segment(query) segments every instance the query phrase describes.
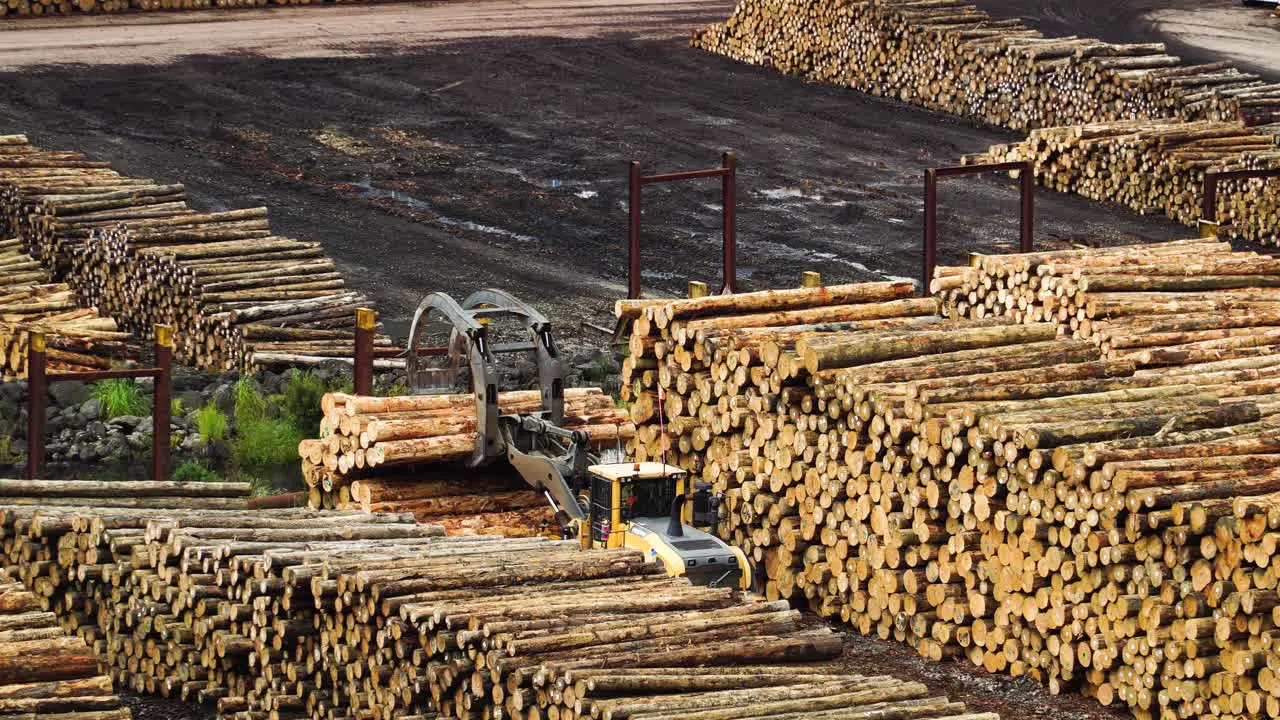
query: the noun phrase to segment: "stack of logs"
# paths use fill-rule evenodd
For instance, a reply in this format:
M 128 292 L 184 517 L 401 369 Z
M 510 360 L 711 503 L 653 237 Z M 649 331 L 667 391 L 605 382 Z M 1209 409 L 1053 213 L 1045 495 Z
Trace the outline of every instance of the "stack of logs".
M 178 357 L 199 367 L 224 369 L 280 365 L 303 366 L 352 357 L 355 311 L 369 304 L 362 294 L 346 289 L 339 272 L 319 244 L 278 237 L 234 238 L 240 231 L 207 230 L 191 236 L 165 230 L 149 240 L 131 225 L 95 232 L 75 253 L 70 277 L 81 297 L 119 318 L 133 331 L 145 335 L 156 323 L 190 329 L 174 341 Z M 398 354 L 384 334 L 374 338 L 376 367 L 400 366 L 404 362 L 385 359 Z M 229 228 L 236 224 L 235 213 L 221 213 Z
M 184 187 L 122 176 L 104 162 L 92 161 L 75 152 L 44 151 L 30 144 L 24 136 L 0 136 L 0 236 L 7 227 L 56 280 L 65 280 L 85 304 L 94 306 L 132 332 L 148 338 L 158 323 L 178 328 L 174 351 L 178 360 L 207 369 L 248 369 L 271 365 L 306 365 L 351 356 L 355 309 L 369 305 L 363 296 L 347 289 L 336 268 L 317 244 L 270 235 L 266 207 L 206 214 L 188 207 Z M 386 337 L 377 338 L 375 355 L 394 355 Z M 374 362 L 383 366 L 399 362 L 383 359 Z
M 216 705 L 220 718 L 540 718 L 829 718 L 870 717 L 996 719 L 994 714 L 966 714 L 962 705 L 929 695 L 924 685 L 881 676 L 855 676 L 831 664 L 843 651 L 842 637 L 824 629 L 808 629 L 788 604 L 740 598 L 734 590 L 699 588 L 663 575 L 636 550 L 582 551 L 574 542 L 486 537 L 441 537 L 441 527 L 415 524 L 409 515 L 295 509 L 249 513 L 214 509 L 138 509 L 127 513 L 93 507 L 93 499 L 82 499 L 80 507 L 0 506 L 0 558 L 20 575 L 41 603 L 96 648 L 122 686 Z
M 137 358 L 137 347 L 129 342 L 132 335 L 118 329 L 113 320 L 99 316 L 95 310 L 79 307 L 70 287 L 63 283 L 48 283 L 48 274 L 39 263 L 22 251 L 20 239 L 0 240 L 0 381 L 26 377 L 30 331 L 43 331 L 47 338 L 46 356 L 49 370 L 70 371 L 107 368 L 114 364 Z
M 531 490 L 521 479 L 500 471 L 480 475 L 456 465 L 472 456 L 478 444 L 474 395 L 434 395 L 371 397 L 332 393 L 323 397 L 319 439 L 305 439 L 299 446 L 303 475 L 310 489 L 311 507 L 340 508 L 359 507 L 366 511 L 412 512 L 420 521 L 444 524 L 452 533 L 496 533 L 509 535 L 545 532 L 551 522 L 551 510 L 541 493 Z M 596 449 L 622 446 L 635 432 L 626 410 L 614 409 L 612 399 L 597 388 L 573 388 L 565 391 L 565 428 L 586 431 Z M 499 411 L 505 414 L 538 412 L 543 403 L 538 390 L 499 393 Z
M 1025 141 L 992 147 L 984 154 L 966 157 L 966 163 L 1032 161 L 1038 183 L 1053 189 L 1126 206 L 1143 213 L 1157 212 L 1190 226 L 1202 218 L 1204 177 L 1209 172 L 1280 169 L 1280 135 L 1259 132 L 1238 122 L 1177 122 L 1127 121 L 1033 130 Z M 1221 181 L 1218 193 L 1217 211 L 1215 219 L 1230 224 L 1232 233 L 1251 241 L 1280 245 L 1280 178 Z
M 55 614 L 43 611 L 35 595 L 16 582 L 5 582 L 0 571 L 0 717 L 28 720 L 131 720 L 131 711 L 121 706 L 120 699 L 114 695 L 110 678 L 100 673 L 97 660 L 92 650 L 82 639 L 65 635 Z
M 696 47 L 817 81 L 833 83 L 1009 128 L 1024 129 L 1124 119 L 1244 120 L 1252 124 L 1280 122 L 1280 86 L 1221 62 L 1186 66 L 1162 44 L 1114 44 L 1086 38 L 1048 38 L 1017 20 L 998 20 L 963 0 L 880 0 L 797 2 L 790 0 L 742 0 L 725 22 L 703 29 L 692 41 Z
M 1214 361 L 1247 361 L 1255 364 L 1280 351 L 1280 261 L 1251 252 L 1233 252 L 1229 244 L 1207 239 L 1147 245 L 1009 255 L 975 256 L 972 267 L 937 269 L 932 285 L 944 314 L 952 318 L 1008 317 L 1023 323 L 1051 322 L 1058 324 L 1060 334 L 1097 343 L 1105 358 L 1128 360 L 1147 367 Z
M 865 285 L 864 305 L 839 306 L 854 290 L 829 287 L 828 308 L 794 309 L 807 290 L 658 303 L 621 303 L 618 312 L 633 328 L 628 382 L 647 399 L 632 451 L 637 459 L 665 457 L 697 473 L 727 498 L 721 532 L 766 571 L 766 597 L 796 600 L 867 632 L 908 643 L 928 658 L 962 657 L 989 670 L 1038 678 L 1056 692 L 1076 689 L 1107 704 L 1126 704 L 1138 718 L 1280 714 L 1277 574 L 1271 561 L 1280 515 L 1280 357 L 1230 348 L 1265 345 L 1270 328 L 1207 331 L 1235 341 L 1143 367 L 1130 355 L 1108 360 L 1092 340 L 1060 338 L 1057 325 L 988 317 L 943 318 Z M 1172 345 L 1195 337 L 1203 317 L 1179 315 L 1180 308 L 1210 310 L 1215 298 L 1188 305 L 1173 295 L 1159 318 L 1135 311 L 1133 333 L 1159 332 Z M 1136 248 L 1112 264 L 1145 269 L 1168 257 L 1154 248 Z M 1180 251 L 1220 270 L 1232 264 L 1224 250 L 1188 244 Z M 1238 276 L 1270 273 L 1270 258 L 1236 256 Z M 1237 293 L 1240 323 L 1266 291 L 1253 284 Z M 1006 266 L 1035 279 L 1046 258 L 1017 258 Z M 993 293 L 994 274 L 983 274 L 973 284 Z M 1160 292 L 1129 298 L 1159 305 Z M 1225 308 L 1236 302 L 1226 290 L 1215 297 Z M 1267 326 L 1265 310 L 1252 324 Z

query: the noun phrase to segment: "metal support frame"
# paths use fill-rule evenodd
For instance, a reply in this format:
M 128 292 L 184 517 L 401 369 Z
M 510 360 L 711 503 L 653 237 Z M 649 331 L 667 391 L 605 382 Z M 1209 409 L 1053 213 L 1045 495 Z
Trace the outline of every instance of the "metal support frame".
M 1220 183 L 1227 180 L 1239 180 L 1273 178 L 1280 178 L 1280 168 L 1267 169 L 1218 171 L 1209 171 L 1205 173 L 1203 185 L 1201 215 L 1199 226 L 1201 237 L 1217 236 L 1219 230 L 1223 227 L 1220 223 L 1217 208 L 1217 203 Z
M 368 396 L 373 394 L 373 343 L 376 320 L 376 311 L 362 308 L 356 311 L 353 366 L 353 390 L 356 395 Z
M 722 178 L 723 244 L 723 282 L 721 293 L 733 293 L 737 291 L 736 274 L 736 155 L 732 152 L 724 152 L 722 158 L 722 167 L 712 169 L 645 176 L 641 174 L 639 161 L 632 161 L 629 166 L 628 197 L 629 298 L 636 299 L 642 297 L 640 252 L 641 240 L 641 225 L 642 187 L 648 184 L 716 177 Z
M 153 377 L 152 480 L 163 481 L 168 479 L 170 467 L 170 425 L 173 336 L 172 327 L 158 324 L 155 328 L 155 367 L 114 370 L 52 373 L 46 371 L 46 338 L 43 332 L 31 332 L 28 349 L 28 457 L 25 477 L 29 480 L 41 479 L 43 469 L 46 399 L 49 382 L 74 381 L 89 382 L 109 379 Z
M 1020 215 L 1021 221 L 1019 247 L 1024 254 L 1033 250 L 1034 204 L 1034 163 L 1030 160 L 1013 162 L 927 168 L 925 172 L 923 259 L 922 278 L 920 294 L 927 295 L 936 263 L 937 241 L 937 182 L 941 179 L 998 172 L 1021 171 L 1020 186 Z

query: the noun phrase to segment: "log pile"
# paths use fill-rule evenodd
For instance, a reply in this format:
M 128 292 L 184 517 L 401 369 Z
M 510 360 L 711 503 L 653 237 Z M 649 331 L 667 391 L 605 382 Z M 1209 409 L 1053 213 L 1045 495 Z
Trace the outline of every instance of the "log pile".
M 115 316 L 134 332 L 146 336 L 157 323 L 190 329 L 174 342 L 178 358 L 202 368 L 228 369 L 286 365 L 307 366 L 330 360 L 352 358 L 355 311 L 370 304 L 362 294 L 347 289 L 336 267 L 319 244 L 272 236 L 236 239 L 237 230 L 201 232 L 205 240 L 193 241 L 173 232 L 146 242 L 132 226 L 96 232 L 75 252 L 70 277 L 81 297 Z M 387 336 L 375 335 L 375 367 L 384 368 L 403 365 Z M 239 224 L 234 213 L 222 213 L 229 227 Z
M 64 283 L 49 283 L 47 271 L 21 249 L 21 241 L 16 238 L 0 241 L 0 381 L 26 377 L 30 331 L 45 332 L 47 367 L 53 371 L 72 371 L 106 368 L 138 358 L 138 347 L 130 341 L 132 334 L 119 330 L 113 319 L 102 317 L 93 309 L 80 307 L 70 287 Z
M 37 598 L 20 583 L 3 581 L 4 572 L 0 572 L 0 717 L 36 720 L 130 720 L 132 716 L 113 692 L 110 678 L 100 673 L 97 659 L 92 650 L 82 639 L 65 635 L 55 614 L 43 611 Z
M 185 187 L 119 175 L 108 163 L 88 160 L 82 153 L 43 151 L 20 136 L 0 136 L 0 236 L 6 227 L 56 280 L 66 280 L 83 304 L 96 307 L 130 331 L 149 338 L 156 323 L 176 327 L 175 352 L 179 361 L 212 370 L 241 369 L 283 365 L 303 366 L 352 355 L 355 309 L 370 305 L 364 296 L 349 289 L 319 244 L 274 236 L 270 232 L 266 207 L 213 213 L 200 212 L 187 205 Z M 375 341 L 376 366 L 400 365 L 385 335 Z
M 965 158 L 970 163 L 1033 161 L 1037 182 L 1053 189 L 1126 206 L 1143 213 L 1161 213 L 1183 224 L 1194 225 L 1202 218 L 1204 177 L 1209 172 L 1280 169 L 1280 135 L 1256 131 L 1238 122 L 1173 122 L 1129 121 L 1037 129 L 1021 142 L 993 146 L 986 153 Z M 1229 224 L 1231 235 L 1267 244 L 1280 244 L 1280 178 L 1221 181 L 1218 189 L 1217 220 Z
M 742 0 L 727 20 L 698 32 L 692 41 L 695 47 L 819 82 L 832 83 L 996 125 L 1019 130 L 1125 119 L 1243 120 L 1253 125 L 1280 121 L 1280 86 L 1221 62 L 1203 65 L 1186 65 L 1161 44 L 1115 44 L 1079 37 L 1049 38 L 1015 19 L 997 19 L 963 0 L 886 0 L 795 2 L 791 0 Z
M 1233 252 L 1229 244 L 1210 239 L 1096 249 L 975 257 L 971 267 L 938 269 L 932 285 L 944 313 L 951 318 L 1005 317 L 1024 323 L 1054 322 L 1063 336 L 1094 341 L 1105 358 L 1135 362 L 1140 368 L 1208 362 L 1256 365 L 1280 350 L 1280 266 L 1274 258 L 1251 252 Z
M 555 529 L 546 497 L 530 488 L 519 478 L 501 470 L 481 474 L 461 468 L 461 462 L 471 457 L 477 445 L 475 397 L 470 394 L 369 397 L 330 393 L 322 399 L 323 416 L 318 438 L 304 440 L 299 446 L 303 475 L 309 487 L 311 507 L 413 513 L 420 521 L 442 524 L 453 534 L 541 534 Z M 565 428 L 587 431 L 596 449 L 619 448 L 635 433 L 626 411 L 614 408 L 612 399 L 597 388 L 573 388 L 565 391 Z M 542 408 L 539 391 L 513 391 L 499 394 L 499 408 L 502 413 L 536 412 Z
M 416 524 L 410 515 L 294 509 L 251 513 L 213 509 L 98 509 L 83 497 L 78 507 L 0 506 L 0 557 L 63 623 L 90 642 L 121 686 L 214 705 L 223 719 L 248 720 L 263 718 L 587 718 L 848 717 L 857 710 L 870 717 L 996 719 L 995 714 L 966 714 L 962 705 L 929 695 L 924 685 L 880 676 L 856 676 L 831 664 L 844 650 L 840 635 L 806 626 L 788 604 L 745 599 L 730 589 L 697 588 L 664 575 L 635 550 L 581 551 L 576 542 L 486 537 L 441 537 L 442 527 Z
M 1280 648 L 1272 642 L 1277 579 L 1270 557 L 1279 521 L 1280 354 L 1221 360 L 1189 353 L 1179 361 L 1141 367 L 1129 356 L 1107 359 L 1092 340 L 1061 337 L 1055 323 L 1014 323 L 1012 318 L 868 315 L 866 320 L 820 322 L 759 306 L 754 328 L 721 299 L 722 306 L 699 317 L 699 330 L 678 336 L 675 319 L 692 300 L 618 308 L 631 321 L 634 365 L 625 379 L 655 398 L 652 417 L 642 418 L 632 450 L 638 459 L 663 456 L 691 470 L 725 496 L 727 514 L 719 531 L 765 569 L 767 598 L 797 601 L 866 632 L 908 643 L 926 658 L 964 658 L 993 672 L 1037 678 L 1056 692 L 1076 690 L 1107 704 L 1127 705 L 1136 717 L 1259 716 L 1280 712 L 1274 668 L 1280 666 Z M 1183 257 L 1224 258 L 1230 251 L 1187 245 Z M 1130 264 L 1138 268 L 1161 248 L 1133 249 Z M 1181 333 L 1137 311 L 1135 321 Z M 1265 266 L 1270 258 L 1239 259 Z

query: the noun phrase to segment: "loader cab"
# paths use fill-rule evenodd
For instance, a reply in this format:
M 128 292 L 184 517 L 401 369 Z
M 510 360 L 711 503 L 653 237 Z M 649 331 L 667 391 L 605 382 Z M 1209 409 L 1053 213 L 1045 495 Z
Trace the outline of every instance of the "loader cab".
M 674 500 L 686 493 L 687 473 L 680 468 L 660 463 L 644 462 L 640 463 L 615 463 L 590 466 L 587 471 L 590 475 L 589 542 L 593 547 L 623 547 L 625 534 L 632 521 L 641 518 L 660 518 L 669 516 Z
M 658 564 L 672 577 L 686 577 L 696 585 L 749 589 L 751 582 L 750 570 L 745 553 L 693 524 L 708 528 L 715 523 L 698 514 L 697 505 L 705 504 L 706 487 L 699 487 L 687 503 L 689 477 L 685 470 L 660 463 L 643 462 L 594 465 L 587 468 L 589 480 L 588 516 L 585 531 L 580 524 L 579 537 L 584 548 L 632 548 L 643 552 L 647 559 Z

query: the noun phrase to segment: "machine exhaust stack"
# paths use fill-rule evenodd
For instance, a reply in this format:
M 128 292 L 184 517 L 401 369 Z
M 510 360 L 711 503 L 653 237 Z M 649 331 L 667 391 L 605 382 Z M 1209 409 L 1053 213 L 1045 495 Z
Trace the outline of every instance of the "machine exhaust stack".
M 673 500 L 671 508 L 670 519 L 666 534 L 670 537 L 684 537 L 682 518 L 682 510 L 685 499 L 683 495 L 678 495 Z

